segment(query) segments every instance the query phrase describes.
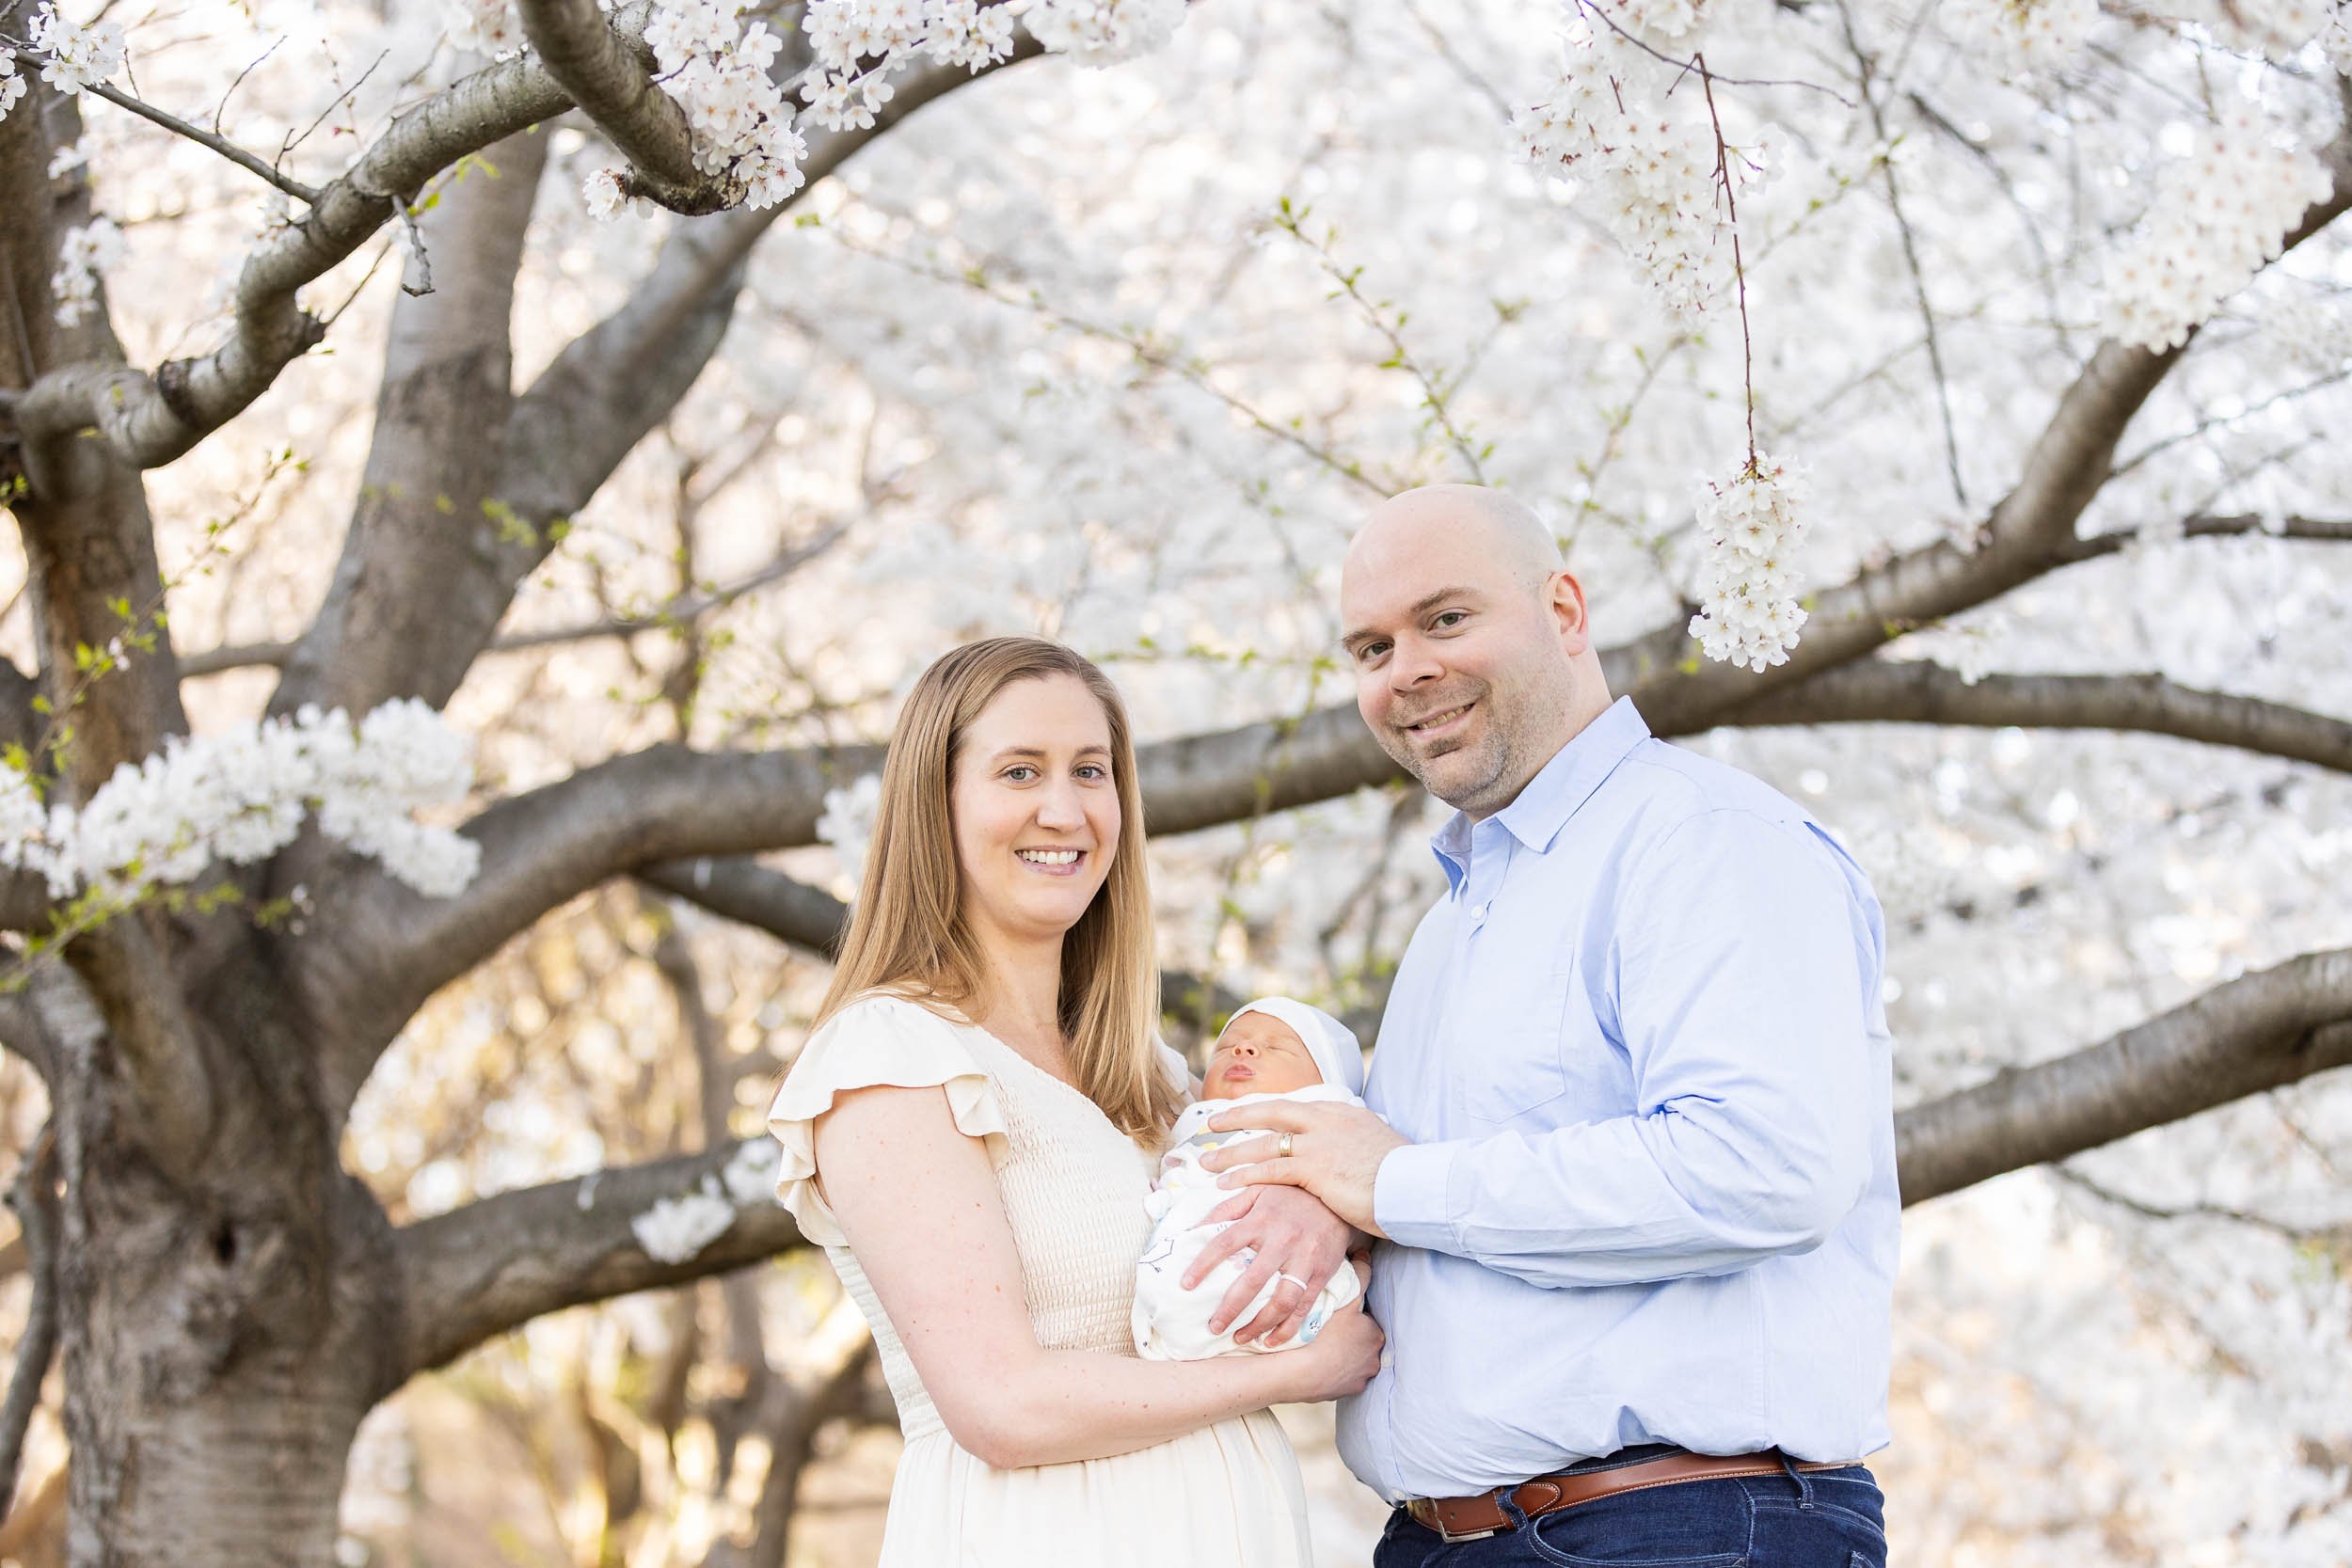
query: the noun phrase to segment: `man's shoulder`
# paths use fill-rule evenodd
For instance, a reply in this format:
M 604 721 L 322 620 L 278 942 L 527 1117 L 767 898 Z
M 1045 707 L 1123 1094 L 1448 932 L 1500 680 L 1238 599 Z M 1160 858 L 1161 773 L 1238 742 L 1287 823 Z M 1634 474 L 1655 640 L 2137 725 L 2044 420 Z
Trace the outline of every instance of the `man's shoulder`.
M 1643 837 L 1661 837 L 1694 820 L 1720 813 L 1750 817 L 1785 829 L 1819 831 L 1809 811 L 1755 775 L 1730 765 L 1652 737 L 1636 746 L 1620 770 L 1629 827 Z

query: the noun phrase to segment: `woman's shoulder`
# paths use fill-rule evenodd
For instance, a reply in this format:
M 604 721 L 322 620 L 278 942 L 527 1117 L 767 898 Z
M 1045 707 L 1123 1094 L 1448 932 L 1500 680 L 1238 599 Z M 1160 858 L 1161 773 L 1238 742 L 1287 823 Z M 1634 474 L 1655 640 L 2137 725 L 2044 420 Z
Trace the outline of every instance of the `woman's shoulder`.
M 776 1190 L 780 1200 L 799 1217 L 804 1234 L 823 1244 L 838 1244 L 839 1231 L 816 1185 L 815 1125 L 843 1094 L 872 1087 L 943 1089 L 958 1132 L 983 1141 L 994 1164 L 1004 1158 L 1008 1127 L 994 1079 L 973 1055 L 965 1030 L 912 998 L 877 990 L 854 999 L 834 1012 L 810 1037 L 779 1086 L 766 1123 L 784 1151 Z

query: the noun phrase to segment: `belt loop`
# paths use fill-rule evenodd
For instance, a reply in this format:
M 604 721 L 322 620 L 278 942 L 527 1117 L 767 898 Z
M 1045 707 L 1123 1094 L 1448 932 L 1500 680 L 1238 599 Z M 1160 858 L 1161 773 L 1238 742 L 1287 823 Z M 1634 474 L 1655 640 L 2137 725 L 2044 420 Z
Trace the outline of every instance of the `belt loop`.
M 1808 1475 L 1797 1468 L 1796 1462 L 1784 1451 L 1774 1449 L 1785 1472 L 1798 1488 L 1799 1497 L 1798 1506 L 1803 1511 L 1811 1511 L 1815 1505 L 1812 1484 Z
M 1506 1484 L 1495 1488 L 1490 1495 L 1509 1522 L 1509 1528 L 1515 1531 L 1528 1528 L 1529 1516 L 1515 1499 L 1518 1487 Z

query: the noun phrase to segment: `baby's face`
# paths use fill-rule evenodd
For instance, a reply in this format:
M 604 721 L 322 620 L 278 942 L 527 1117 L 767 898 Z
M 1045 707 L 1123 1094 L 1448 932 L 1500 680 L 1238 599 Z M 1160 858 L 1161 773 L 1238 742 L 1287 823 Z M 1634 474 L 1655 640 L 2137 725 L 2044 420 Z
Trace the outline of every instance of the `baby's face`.
M 1295 1031 L 1269 1014 L 1252 1011 L 1232 1020 L 1216 1041 L 1203 1083 L 1202 1099 L 1232 1099 L 1252 1093 L 1287 1094 L 1323 1083 L 1321 1071 Z

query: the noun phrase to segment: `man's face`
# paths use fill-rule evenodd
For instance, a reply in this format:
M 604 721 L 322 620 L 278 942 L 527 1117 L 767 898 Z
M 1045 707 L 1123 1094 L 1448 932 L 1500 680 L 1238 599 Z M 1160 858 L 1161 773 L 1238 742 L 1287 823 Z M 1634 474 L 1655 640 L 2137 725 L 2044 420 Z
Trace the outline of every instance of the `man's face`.
M 1583 648 L 1582 599 L 1573 578 L 1561 574 L 1540 586 L 1515 576 L 1478 527 L 1424 527 L 1368 531 L 1349 556 L 1341 594 L 1345 648 L 1356 675 L 1359 711 L 1385 751 L 1441 800 L 1476 818 L 1502 809 L 1572 734 L 1573 653 Z

